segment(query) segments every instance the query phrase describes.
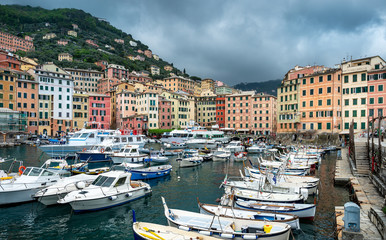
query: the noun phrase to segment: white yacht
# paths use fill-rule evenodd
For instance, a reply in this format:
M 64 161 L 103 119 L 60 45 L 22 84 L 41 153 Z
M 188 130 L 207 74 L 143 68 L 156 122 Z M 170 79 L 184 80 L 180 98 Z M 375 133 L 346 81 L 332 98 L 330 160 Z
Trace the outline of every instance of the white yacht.
M 232 153 L 239 152 L 243 152 L 245 151 L 245 147 L 241 144 L 241 141 L 232 141 L 228 144 L 229 145 L 224 148 L 228 150 Z
M 69 203 L 75 212 L 92 211 L 100 210 L 124 204 L 145 196 L 151 193 L 151 188 L 149 184 L 139 181 L 130 181 L 131 174 L 127 172 L 117 171 L 110 171 L 112 172 L 103 173 L 98 176 L 91 185 L 81 190 L 71 192 L 57 202 L 60 204 L 65 204 Z
M 111 156 L 111 160 L 115 163 L 113 164 L 119 164 L 123 162 L 131 163 L 135 163 L 144 162 L 145 158 L 149 157 L 148 156 L 147 154 L 141 154 L 139 151 L 139 146 L 137 145 L 127 145 L 122 148 L 121 148 L 120 152 L 112 154 Z
M 213 157 L 213 161 L 225 161 L 229 160 L 231 156 L 231 152 L 229 150 L 222 148 L 218 148 L 215 152 L 214 150 Z
M 179 158 L 175 160 L 179 162 L 179 167 L 181 168 L 188 167 L 192 167 L 197 166 L 202 164 L 203 160 L 203 159 L 199 154 L 197 150 L 193 150 L 190 149 L 186 150 L 182 153 L 182 158 Z

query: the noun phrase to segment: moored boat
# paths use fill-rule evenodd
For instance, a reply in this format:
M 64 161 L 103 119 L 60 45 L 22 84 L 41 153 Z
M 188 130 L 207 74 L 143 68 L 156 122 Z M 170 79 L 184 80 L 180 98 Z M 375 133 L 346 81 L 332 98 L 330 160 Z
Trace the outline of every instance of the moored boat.
M 197 166 L 202 164 L 203 160 L 204 159 L 200 156 L 199 155 L 197 150 L 193 150 L 189 149 L 190 150 L 186 150 L 182 153 L 182 157 L 175 160 L 178 161 L 179 165 L 180 168 L 191 167 Z
M 146 168 L 138 168 L 125 170 L 131 173 L 131 179 L 134 180 L 141 180 L 152 179 L 162 177 L 169 175 L 172 169 L 172 166 L 170 165 L 163 165 L 159 166 L 154 166 Z

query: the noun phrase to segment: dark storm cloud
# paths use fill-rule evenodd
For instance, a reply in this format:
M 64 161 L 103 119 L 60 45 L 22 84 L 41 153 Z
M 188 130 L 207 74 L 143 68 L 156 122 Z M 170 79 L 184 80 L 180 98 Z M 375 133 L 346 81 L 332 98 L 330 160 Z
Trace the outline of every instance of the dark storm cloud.
M 149 0 L 83 1 L 79 0 L 55 1 L 42 0 L 38 1 L 8 1 L 4 3 L 38 6 L 51 9 L 64 7 L 81 9 L 95 16 L 106 18 L 111 24 L 123 30 L 150 47 L 154 52 L 181 69 L 185 68 L 189 74 L 223 81 L 231 85 L 240 82 L 259 81 L 280 78 L 295 65 L 323 65 L 332 67 L 346 57 L 351 56 L 355 58 L 373 55 L 385 57 L 386 31 L 386 5 L 383 0 L 366 1 L 332 0 L 317 1 L 313 0 L 241 1 L 227 1 L 221 0 L 205 1 Z

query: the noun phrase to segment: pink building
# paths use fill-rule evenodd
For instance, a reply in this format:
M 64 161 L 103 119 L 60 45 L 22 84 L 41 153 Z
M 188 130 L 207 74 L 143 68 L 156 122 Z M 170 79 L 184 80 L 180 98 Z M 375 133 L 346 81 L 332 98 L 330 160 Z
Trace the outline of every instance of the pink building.
M 103 72 L 104 70 L 105 72 L 106 67 L 107 69 L 108 63 L 108 62 L 104 60 L 100 60 L 102 61 L 95 62 L 94 64 L 101 67 Z
M 375 116 L 373 117 L 385 116 L 386 110 L 386 103 L 385 105 L 386 97 L 386 67 L 381 68 L 373 70 L 368 72 L 368 93 L 367 102 L 368 112 L 368 116 Z M 376 124 L 374 127 L 378 127 Z
M 277 126 L 276 117 L 276 112 L 277 98 L 274 96 L 261 93 L 253 96 L 252 98 L 250 112 L 251 110 L 251 131 L 256 135 L 269 135 L 276 132 L 276 124 Z
M 133 131 L 133 134 L 145 134 L 147 133 L 147 129 L 148 119 L 147 115 L 136 115 L 125 118 L 123 118 L 123 122 L 125 126 L 128 126 L 128 130 L 129 129 Z
M 107 68 L 105 70 L 105 77 L 112 79 L 117 79 L 121 80 L 123 78 L 127 79 L 129 74 L 129 71 L 124 68 L 126 67 L 119 65 L 113 64 L 109 64 Z
M 58 46 L 59 45 L 66 46 L 68 44 L 68 40 L 66 39 L 61 39 L 57 41 Z
M 121 81 L 117 79 L 116 79 L 103 78 L 98 80 L 97 88 L 97 92 L 100 94 L 106 94 L 114 89 L 114 86 L 120 83 Z
M 148 58 L 152 58 L 153 55 L 151 50 L 145 50 L 144 53 L 144 55 L 148 57 Z
M 101 94 L 89 94 L 89 121 L 91 128 L 98 129 L 98 128 L 103 129 L 109 129 L 110 127 L 110 118 L 111 120 L 110 111 L 110 96 Z
M 124 44 L 124 40 L 122 39 L 114 39 L 115 42 L 120 44 Z
M 159 96 L 159 101 L 158 105 L 159 115 L 158 114 L 159 119 L 159 123 L 158 125 L 160 129 L 171 129 L 171 101 L 165 98 L 166 97 Z
M 99 47 L 98 43 L 97 45 L 93 40 L 88 39 L 87 41 L 86 39 L 86 43 L 90 45 L 95 47 Z
M 133 92 L 124 90 L 122 91 L 117 93 L 116 96 L 116 124 L 117 128 L 124 129 L 132 129 L 129 124 L 131 123 L 123 120 L 126 119 L 126 120 L 130 117 L 135 115 L 136 113 L 136 100 L 137 94 Z
M 33 41 L 24 39 L 8 33 L 4 32 L 0 32 L 0 49 L 8 50 L 14 52 L 18 51 L 19 50 L 27 52 L 28 51 L 33 51 L 35 50 L 34 46 Z

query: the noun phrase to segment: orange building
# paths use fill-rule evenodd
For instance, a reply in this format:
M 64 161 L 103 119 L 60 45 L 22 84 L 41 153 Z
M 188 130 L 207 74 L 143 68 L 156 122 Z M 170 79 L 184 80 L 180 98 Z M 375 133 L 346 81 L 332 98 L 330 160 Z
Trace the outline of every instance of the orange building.
M 38 110 L 39 108 L 38 103 L 39 91 L 38 82 L 33 79 L 32 76 L 25 72 L 15 72 L 18 76 L 16 81 L 17 85 L 16 89 L 17 93 L 17 111 L 21 112 L 22 116 L 26 117 L 27 121 L 24 123 L 26 132 L 29 133 L 38 134 Z
M 277 100 L 276 96 L 260 93 L 252 96 L 251 103 L 251 125 L 250 123 L 252 133 L 256 135 L 270 135 L 276 133 L 276 124 L 277 126 L 276 118 Z
M 16 70 L 0 68 L 0 108 L 8 108 L 12 110 L 16 110 L 16 81 L 18 77 Z
M 314 130 L 318 133 L 336 133 L 340 132 L 342 128 L 341 123 L 342 105 L 341 101 L 342 93 L 341 69 L 330 69 L 317 72 L 300 79 L 300 102 L 299 111 L 301 115 L 300 118 L 300 127 L 298 127 L 298 131 L 312 131 Z
M 32 41 L 23 39 L 8 33 L 2 32 L 0 32 L 0 49 L 8 50 L 14 52 L 18 51 L 19 50 L 27 52 L 28 51 L 34 51 L 35 49 Z
M 193 80 L 186 78 L 178 76 L 174 76 L 172 77 L 171 77 L 163 79 L 162 83 L 165 89 L 167 89 L 175 92 L 179 90 L 193 94 L 195 90 L 195 86 L 197 83 Z
M 386 110 L 386 103 L 385 105 L 386 97 L 386 66 L 383 67 L 378 69 L 372 70 L 368 72 L 368 96 L 367 100 L 368 104 L 368 116 L 375 116 L 373 117 L 385 116 Z

